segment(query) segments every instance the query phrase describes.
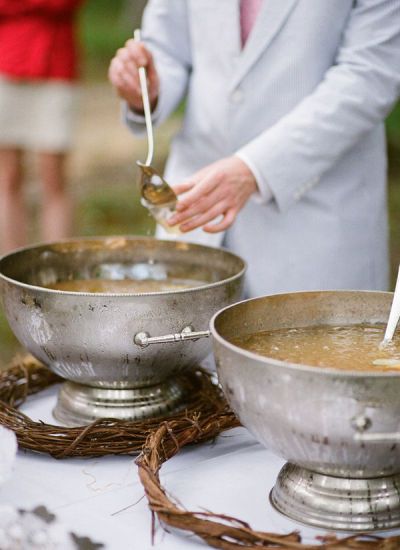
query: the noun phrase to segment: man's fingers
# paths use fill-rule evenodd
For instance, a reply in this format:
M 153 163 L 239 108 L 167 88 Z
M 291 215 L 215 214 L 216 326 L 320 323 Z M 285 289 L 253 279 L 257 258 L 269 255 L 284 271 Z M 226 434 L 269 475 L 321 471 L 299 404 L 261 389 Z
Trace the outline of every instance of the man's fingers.
M 120 74 L 123 69 L 123 65 L 121 61 L 118 58 L 114 57 L 111 62 L 109 68 L 109 77 L 113 83 L 114 78 L 117 78 Z
M 111 81 L 114 85 L 118 85 L 116 81 L 121 82 L 126 84 L 129 83 L 136 90 L 139 80 L 137 74 L 137 69 L 136 65 L 132 61 L 124 62 L 120 59 L 114 58 L 111 62 L 109 70 L 109 77 Z
M 191 189 L 195 184 L 195 182 L 190 180 L 191 181 L 186 181 L 181 183 L 175 184 L 171 186 L 174 190 L 175 194 L 179 196 L 180 194 L 185 193 Z M 177 206 L 180 205 L 178 201 Z
M 117 73 L 115 74 L 110 73 L 109 77 L 112 83 L 117 89 L 118 94 L 120 95 L 124 93 L 124 89 L 125 83 L 121 75 Z
M 159 81 L 151 53 L 147 49 L 143 43 L 139 43 L 129 39 L 124 47 L 119 49 L 110 64 L 109 73 L 109 78 L 112 84 L 115 86 L 120 97 L 128 102 L 132 109 L 141 112 L 143 108 L 142 95 L 140 86 L 139 69 L 142 66 L 146 67 L 150 102 L 153 109 L 155 105 L 158 95 Z
M 235 219 L 237 214 L 237 210 L 235 208 L 231 208 L 225 213 L 223 218 L 220 222 L 208 224 L 203 227 L 203 231 L 210 233 L 215 233 L 226 230 L 231 226 Z
M 114 87 L 115 87 L 118 94 L 121 98 L 126 100 L 129 104 L 133 104 L 136 108 L 140 108 L 142 104 L 140 89 L 139 83 L 132 75 L 122 70 L 110 68 L 109 74 L 109 78 Z
M 176 208 L 176 213 L 173 218 L 173 223 L 185 223 L 186 220 L 195 216 L 205 213 L 223 200 L 227 207 L 229 206 L 226 195 L 223 190 L 217 188 L 211 193 L 202 197 L 198 200 L 192 203 L 186 209 L 182 203 L 180 208 Z
M 216 188 L 215 181 L 212 175 L 206 177 L 200 181 L 194 178 L 190 180 L 192 184 L 187 192 L 179 201 L 177 205 L 177 210 L 183 210 L 192 204 L 201 199 L 204 195 L 208 195 L 210 192 Z
M 149 50 L 145 46 L 142 42 L 138 42 L 133 39 L 129 39 L 126 43 L 126 47 L 124 49 L 131 59 L 135 61 L 139 68 L 141 66 L 146 67 L 154 65 L 152 56 Z
M 228 157 L 205 167 L 180 184 L 173 186 L 179 197 L 174 215 L 168 220 L 169 226 L 177 226 L 185 232 L 201 227 L 207 232 L 216 233 L 224 230 L 231 226 L 239 212 L 246 203 L 251 194 L 257 190 L 257 185 L 253 174 L 244 162 L 235 157 Z
M 146 50 L 142 44 L 131 39 L 126 42 L 126 46 L 121 53 L 121 55 L 126 56 L 133 60 L 138 67 L 142 66 L 146 68 L 149 63 L 149 58 Z
M 192 174 L 190 178 L 173 185 L 173 188 L 176 194 L 179 195 L 182 193 L 185 193 L 202 182 L 204 180 L 209 178 L 210 171 L 209 166 L 206 166 L 201 169 L 196 172 L 197 173 Z
M 201 214 L 192 217 L 183 223 L 179 224 L 179 228 L 183 231 L 190 231 L 198 227 L 202 226 L 224 214 L 228 207 L 227 203 L 224 201 L 220 201 L 212 207 L 207 210 Z

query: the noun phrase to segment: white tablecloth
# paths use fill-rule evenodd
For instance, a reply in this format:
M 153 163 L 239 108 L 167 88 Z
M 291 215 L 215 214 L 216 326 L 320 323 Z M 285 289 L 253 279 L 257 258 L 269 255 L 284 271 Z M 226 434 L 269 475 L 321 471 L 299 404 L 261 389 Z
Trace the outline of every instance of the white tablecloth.
M 69 459 L 59 460 L 43 455 L 19 451 L 12 477 L 0 489 L 0 504 L 10 504 L 18 508 L 31 509 L 38 505 L 45 505 L 68 529 L 82 536 L 89 536 L 93 541 L 102 542 L 108 550 L 187 550 L 205 547 L 204 543 L 192 535 L 179 532 L 167 532 L 158 526 L 153 547 L 151 541 L 151 517 L 137 473 L 133 457 L 104 457 L 93 459 Z M 311 542 L 320 531 L 297 524 L 278 513 L 270 505 L 268 495 L 284 462 L 262 446 L 242 427 L 222 434 L 215 443 L 209 443 L 186 448 L 162 467 L 161 474 L 162 482 L 169 493 L 175 497 L 189 510 L 208 510 L 233 516 L 249 522 L 252 527 L 261 530 L 284 533 L 299 529 L 304 541 Z M 55 424 L 51 411 L 56 401 L 56 388 L 51 388 L 29 399 L 22 410 L 32 418 Z

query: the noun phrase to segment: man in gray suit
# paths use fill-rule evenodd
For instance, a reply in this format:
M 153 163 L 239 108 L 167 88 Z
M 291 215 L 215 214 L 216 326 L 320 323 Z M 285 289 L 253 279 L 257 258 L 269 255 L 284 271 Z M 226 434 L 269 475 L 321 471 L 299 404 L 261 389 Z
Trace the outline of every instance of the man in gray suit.
M 247 293 L 251 296 L 275 292 L 314 289 L 386 289 L 388 281 L 388 262 L 386 198 L 386 161 L 384 119 L 400 93 L 400 0 L 150 0 L 143 16 L 143 44 L 131 40 L 118 51 L 110 66 L 110 80 L 126 103 L 126 119 L 134 132 L 143 133 L 145 128 L 137 68 L 143 64 L 147 68 L 154 123 L 162 122 L 186 95 L 186 106 L 182 129 L 173 141 L 164 176 L 180 196 L 176 213 L 170 221 L 180 226 L 186 240 L 227 246 L 248 261 Z

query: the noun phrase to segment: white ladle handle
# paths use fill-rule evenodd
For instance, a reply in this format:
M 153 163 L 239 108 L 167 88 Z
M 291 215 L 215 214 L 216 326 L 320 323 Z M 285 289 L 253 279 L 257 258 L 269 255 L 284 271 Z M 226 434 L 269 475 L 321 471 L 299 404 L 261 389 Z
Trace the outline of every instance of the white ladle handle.
M 148 92 L 147 81 L 146 69 L 143 67 L 139 67 L 139 77 L 143 103 L 146 127 L 147 132 L 148 144 L 148 154 L 145 163 L 146 167 L 151 165 L 154 153 L 154 145 L 153 128 L 151 114 L 151 110 Z M 134 40 L 139 42 L 141 39 L 140 29 L 136 29 L 134 32 Z
M 390 312 L 389 318 L 386 329 L 384 337 L 383 343 L 386 343 L 392 340 L 397 325 L 400 317 L 400 266 L 399 268 L 395 290 Z

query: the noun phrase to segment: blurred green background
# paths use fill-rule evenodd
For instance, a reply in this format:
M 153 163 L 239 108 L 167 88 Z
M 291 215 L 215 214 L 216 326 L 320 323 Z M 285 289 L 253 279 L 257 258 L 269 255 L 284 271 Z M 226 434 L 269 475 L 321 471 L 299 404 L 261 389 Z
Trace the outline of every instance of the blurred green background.
M 132 35 L 133 29 L 140 25 L 141 13 L 147 0 L 88 0 L 82 9 L 79 19 L 79 32 L 82 49 L 82 95 L 76 145 L 70 161 L 70 183 L 76 206 L 75 235 L 153 234 L 154 224 L 139 203 L 135 185 L 136 172 L 134 166 L 135 159 L 144 159 L 146 152 L 146 142 L 133 137 L 122 125 L 119 110 L 119 103 L 107 81 L 107 71 L 110 60 L 117 49 Z M 396 107 L 387 121 L 389 156 L 389 207 L 390 215 L 392 283 L 395 279 L 400 261 L 400 106 Z M 179 112 L 156 132 L 156 165 L 162 170 L 168 151 L 170 138 L 179 125 Z M 19 346 L 12 334 L 3 315 L 0 310 L 0 366 L 8 363 L 18 350 Z M 28 182 L 27 187 L 27 198 L 34 219 L 40 204 L 40 199 L 33 160 L 28 158 L 27 163 Z M 31 241 L 35 242 L 39 239 L 37 228 L 33 225 Z

